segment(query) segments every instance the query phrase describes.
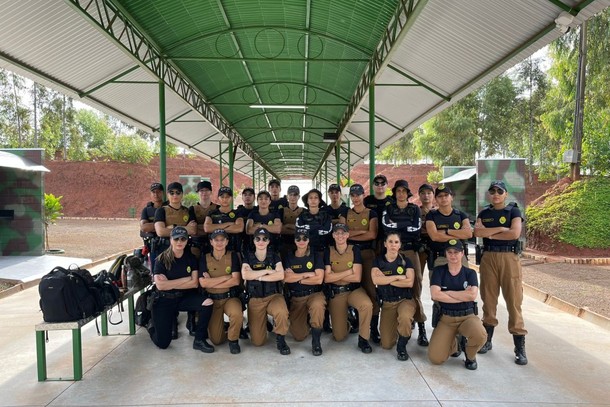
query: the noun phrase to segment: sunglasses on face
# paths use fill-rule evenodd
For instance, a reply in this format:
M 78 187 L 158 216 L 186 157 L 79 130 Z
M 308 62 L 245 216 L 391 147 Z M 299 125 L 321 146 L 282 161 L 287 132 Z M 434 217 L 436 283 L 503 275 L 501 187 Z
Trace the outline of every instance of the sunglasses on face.
M 180 191 L 173 190 L 168 192 L 169 194 L 170 195 L 174 196 L 175 195 L 180 195 L 183 193 Z
M 384 182 L 374 182 L 374 185 L 377 186 L 384 186 L 387 184 Z
M 175 238 L 172 240 L 179 242 L 185 242 L 189 239 L 182 237 L 177 237 L 179 238 Z
M 267 237 L 255 237 L 254 240 L 255 242 L 259 242 L 261 241 L 265 242 L 269 241 L 269 238 Z
M 493 188 L 495 189 L 491 189 L 487 192 L 489 192 L 491 196 L 492 195 L 498 194 L 499 195 L 503 195 L 505 191 L 501 189 L 499 189 Z
M 306 242 L 310 239 L 309 238 L 305 236 L 299 236 L 295 238 L 296 243 L 297 242 L 302 242 L 300 241 Z

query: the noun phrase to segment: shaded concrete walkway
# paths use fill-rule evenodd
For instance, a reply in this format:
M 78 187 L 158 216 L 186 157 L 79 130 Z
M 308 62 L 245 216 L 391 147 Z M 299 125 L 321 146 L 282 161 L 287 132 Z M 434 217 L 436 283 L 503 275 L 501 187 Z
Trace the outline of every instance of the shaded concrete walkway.
M 298 344 L 289 337 L 292 354 L 284 357 L 275 349 L 273 335 L 266 346 L 257 348 L 242 340 L 241 355 L 230 355 L 227 345 L 218 346 L 215 353 L 208 355 L 191 349 L 192 338 L 186 334 L 182 314 L 180 337 L 165 352 L 156 348 L 141 328 L 134 337 L 125 335 L 106 337 L 97 336 L 94 322 L 83 328 L 83 380 L 79 382 L 37 382 L 34 325 L 43 319 L 38 306 L 38 290 L 34 287 L 0 300 L 0 406 L 99 406 L 220 405 L 399 405 L 429 406 L 610 405 L 608 378 L 610 371 L 610 343 L 607 330 L 527 297 L 524 303 L 524 313 L 529 334 L 526 341 L 529 365 L 522 367 L 513 363 L 512 339 L 506 329 L 507 315 L 502 307 L 499 311 L 500 324 L 494 338 L 494 350 L 478 357 L 479 370 L 471 372 L 464 368 L 462 358 L 450 359 L 444 366 L 433 366 L 427 361 L 426 350 L 412 341 L 408 344 L 409 362 L 398 362 L 394 351 L 385 351 L 376 345 L 371 355 L 362 354 L 356 347 L 357 335 L 352 335 L 343 343 L 335 343 L 327 333 L 322 336 L 324 355 L 318 358 L 311 355 L 309 340 Z M 51 332 L 47 346 L 49 377 L 70 376 L 72 367 L 70 332 Z M 111 333 L 128 331 L 126 322 L 110 329 Z M 431 307 L 429 293 L 425 292 L 424 303 L 428 311 Z M 108 264 L 102 264 L 95 269 L 105 268 Z

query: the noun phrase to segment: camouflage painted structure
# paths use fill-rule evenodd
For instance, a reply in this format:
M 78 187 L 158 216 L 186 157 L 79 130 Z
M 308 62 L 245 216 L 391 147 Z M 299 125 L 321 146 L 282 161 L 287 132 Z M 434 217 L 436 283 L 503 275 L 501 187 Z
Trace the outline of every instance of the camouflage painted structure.
M 0 164 L 0 255 L 5 256 L 13 255 L 32 256 L 44 255 L 44 228 L 43 224 L 44 198 L 44 172 L 49 171 L 42 166 L 44 150 L 40 149 L 2 149 L 0 151 L 14 155 L 5 155 L 5 159 Z M 14 166 L 8 166 L 7 157 L 20 165 Z
M 179 175 L 179 181 L 183 187 L 184 195 L 193 192 L 197 192 L 196 188 L 198 183 L 201 181 L 211 181 L 209 177 L 203 177 L 199 175 Z M 221 186 L 212 186 L 216 190 Z M 174 181 L 168 181 L 169 183 Z
M 446 166 L 442 168 L 443 174 L 443 180 L 453 176 L 458 176 L 459 180 L 452 182 L 445 182 L 450 185 L 455 194 L 453 202 L 453 206 L 463 211 L 468 215 L 471 222 L 475 222 L 477 213 L 477 191 L 476 176 L 470 174 L 468 170 L 472 170 L 474 168 L 470 166 Z M 459 174 L 463 174 L 466 173 L 463 177 L 459 177 Z

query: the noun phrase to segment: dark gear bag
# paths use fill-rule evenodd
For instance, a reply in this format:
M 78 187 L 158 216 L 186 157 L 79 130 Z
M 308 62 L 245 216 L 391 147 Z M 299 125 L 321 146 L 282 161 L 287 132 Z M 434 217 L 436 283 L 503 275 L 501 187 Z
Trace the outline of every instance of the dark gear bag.
M 103 270 L 95 276 L 94 283 L 98 290 L 100 294 L 101 301 L 104 307 L 110 306 L 116 304 L 120 297 L 120 293 L 117 282 L 113 275 L 106 271 L 107 270 Z
M 124 271 L 123 271 L 127 278 L 127 287 L 124 287 L 129 290 L 133 288 L 142 289 L 151 284 L 152 282 L 152 276 L 150 271 L 143 263 L 140 257 L 133 255 L 125 257 L 124 266 Z
M 154 302 L 158 299 L 158 291 L 154 285 L 151 288 L 145 291 L 141 294 L 136 302 L 134 309 L 134 320 L 136 325 L 144 327 L 148 327 L 147 326 L 152 317 L 152 311 Z
M 40 302 L 40 307 L 43 313 L 43 318 L 45 322 L 67 322 L 74 321 L 94 315 L 100 311 L 99 296 L 97 291 L 94 287 L 89 285 L 85 270 L 67 270 L 62 267 L 55 267 L 53 270 L 41 278 L 39 285 Z
M 123 254 L 116 258 L 111 266 L 108 271 L 112 274 L 117 282 L 119 288 L 122 288 L 124 286 L 123 281 L 123 274 L 124 262 L 127 255 Z

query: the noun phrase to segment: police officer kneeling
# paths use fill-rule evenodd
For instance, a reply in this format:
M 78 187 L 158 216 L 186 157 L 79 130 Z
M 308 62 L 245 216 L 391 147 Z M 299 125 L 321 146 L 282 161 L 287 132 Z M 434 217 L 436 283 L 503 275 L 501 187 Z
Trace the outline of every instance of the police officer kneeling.
M 172 329 L 178 311 L 192 311 L 200 313 L 200 317 L 195 329 L 195 337 L 192 348 L 207 353 L 214 353 L 214 347 L 207 342 L 209 321 L 212 313 L 213 301 L 199 291 L 198 260 L 189 250 L 185 250 L 188 240 L 188 230 L 180 225 L 172 229 L 170 236 L 170 247 L 160 254 L 155 265 L 154 274 L 154 281 L 158 291 L 158 298 L 153 302 L 152 317 L 153 325 L 148 328 L 151 339 L 158 347 L 164 349 L 168 347 L 172 340 Z
M 428 354 L 430 361 L 434 364 L 443 364 L 450 355 L 459 354 L 456 334 L 461 334 L 466 342 L 464 349 L 466 357 L 465 367 L 470 370 L 477 370 L 476 354 L 488 337 L 481 320 L 477 317 L 476 302 L 478 291 L 478 282 L 476 272 L 469 268 L 462 266 L 463 248 L 462 243 L 458 240 L 449 240 L 445 254 L 449 264 L 435 267 L 431 279 L 431 299 L 439 302 L 440 310 L 440 317 L 433 332 L 429 345 Z

